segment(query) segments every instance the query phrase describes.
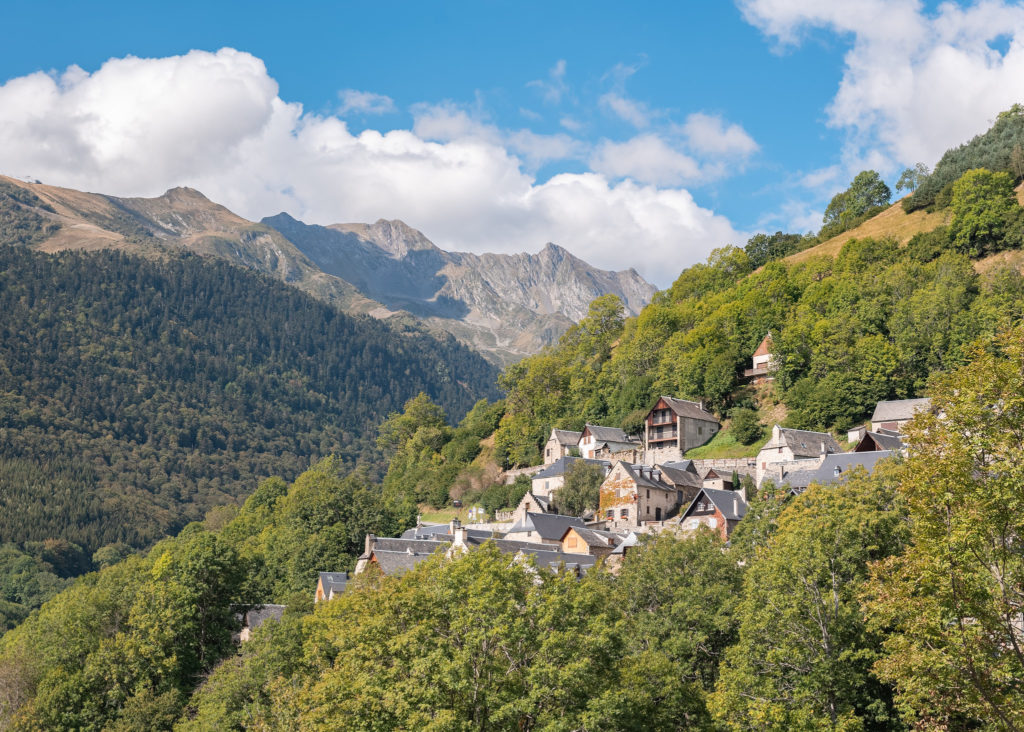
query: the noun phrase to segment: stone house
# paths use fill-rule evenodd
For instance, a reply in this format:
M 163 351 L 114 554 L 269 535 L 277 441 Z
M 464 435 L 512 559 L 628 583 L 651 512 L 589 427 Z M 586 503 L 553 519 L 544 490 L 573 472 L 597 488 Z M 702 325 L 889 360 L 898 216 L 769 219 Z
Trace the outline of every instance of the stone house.
M 705 409 L 702 403 L 661 396 L 649 412 L 644 421 L 644 461 L 648 463 L 657 463 L 683 460 L 686 451 L 701 446 L 710 440 L 721 428 L 720 422 L 714 415 Z
M 906 446 L 901 435 L 896 434 L 886 431 L 878 433 L 866 431 L 853 450 L 853 452 L 869 452 L 886 451 L 901 452 L 905 451 Z
M 606 526 L 615 529 L 640 527 L 646 522 L 660 522 L 672 515 L 679 507 L 679 492 L 675 485 L 664 480 L 662 470 L 656 467 L 629 464 L 623 461 L 617 461 L 600 487 L 600 501 L 598 514 L 604 521 Z
M 655 468 L 660 470 L 662 480 L 674 486 L 677 491 L 677 505 L 681 507 L 689 504 L 703 485 L 703 481 L 692 460 L 683 460 L 685 461 L 669 462 L 656 464 Z
M 736 525 L 747 514 L 747 503 L 739 492 L 709 488 L 702 488 L 690 505 L 683 510 L 675 522 L 681 532 L 688 533 L 696 530 L 701 526 L 706 526 L 719 534 L 724 542 L 728 539 Z
M 744 370 L 744 378 L 754 383 L 758 383 L 771 380 L 774 378 L 771 373 L 775 366 L 776 362 L 772 353 L 772 338 L 769 332 L 758 346 L 752 356 L 752 368 Z
M 538 495 L 529 490 L 522 498 L 516 508 L 512 511 L 510 519 L 513 525 L 522 523 L 526 518 L 526 514 L 531 513 L 554 513 L 555 510 L 552 504 L 550 495 Z
M 733 485 L 733 471 L 720 468 L 710 467 L 704 474 L 701 486 L 720 490 L 733 490 L 737 487 Z
M 516 523 L 505 535 L 503 539 L 513 541 L 557 545 L 561 546 L 561 541 L 566 529 L 572 526 L 581 528 L 585 526 L 584 521 L 578 517 L 532 512 L 528 512 L 522 521 Z
M 536 474 L 531 479 L 531 493 L 539 497 L 549 497 L 563 485 L 565 473 L 574 462 L 585 458 L 567 457 L 562 457 Z M 600 467 L 606 475 L 612 464 L 609 460 L 585 460 L 587 462 Z
M 877 433 L 884 430 L 899 434 L 903 432 L 905 426 L 917 413 L 928 411 L 931 407 L 930 398 L 917 398 L 900 400 L 884 401 L 878 402 L 871 418 L 871 431 Z
M 595 459 L 597 450 L 602 447 L 609 449 L 613 452 L 633 448 L 635 444 L 622 429 L 613 427 L 586 424 L 581 434 L 578 444 L 580 456 L 587 459 Z
M 780 484 L 789 486 L 792 492 L 796 494 L 802 493 L 810 484 L 832 485 L 846 480 L 852 472 L 862 467 L 870 476 L 879 461 L 892 457 L 897 453 L 887 450 L 879 451 L 841 453 L 829 455 L 815 469 L 797 470 L 784 474 Z
M 561 458 L 569 456 L 571 451 L 577 449 L 582 433 L 568 430 L 553 429 L 544 449 L 544 465 L 549 465 Z
M 571 526 L 566 529 L 561 541 L 561 552 L 572 554 L 586 554 L 600 558 L 609 556 L 623 539 L 623 535 L 612 532 L 597 530 L 584 527 Z
M 314 603 L 329 600 L 344 591 L 350 578 L 348 571 L 341 572 L 318 572 L 318 581 L 315 592 Z
M 839 444 L 831 434 L 820 432 L 783 428 L 776 424 L 772 430 L 772 435 L 768 442 L 762 447 L 757 456 L 756 480 L 759 487 L 767 476 L 778 480 L 786 470 L 817 468 L 826 455 L 841 452 Z

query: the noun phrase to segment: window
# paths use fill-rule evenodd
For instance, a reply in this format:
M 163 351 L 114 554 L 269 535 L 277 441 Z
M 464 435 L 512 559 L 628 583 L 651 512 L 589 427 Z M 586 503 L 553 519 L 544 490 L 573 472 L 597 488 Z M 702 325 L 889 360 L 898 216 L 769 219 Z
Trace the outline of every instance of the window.
M 650 492 L 649 488 L 646 492 L 646 496 L 649 500 L 650 496 Z
M 623 519 L 628 519 L 629 517 L 629 513 L 628 509 L 624 508 L 620 510 L 620 518 Z
M 648 504 L 646 511 L 646 512 L 649 516 L 651 512 L 650 507 Z
M 783 448 L 781 446 L 779 447 L 778 447 L 777 451 L 780 455 L 783 451 Z
M 703 427 L 698 426 L 697 431 L 698 435 L 703 435 Z
M 615 518 L 614 517 L 614 509 L 607 509 L 606 514 L 606 518 L 610 520 Z

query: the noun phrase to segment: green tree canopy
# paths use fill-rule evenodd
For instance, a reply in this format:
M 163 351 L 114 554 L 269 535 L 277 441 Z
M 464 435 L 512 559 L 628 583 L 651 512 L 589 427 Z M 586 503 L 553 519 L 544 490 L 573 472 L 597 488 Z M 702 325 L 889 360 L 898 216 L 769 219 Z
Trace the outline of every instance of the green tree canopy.
M 832 237 L 857 225 L 867 217 L 873 214 L 890 203 L 891 191 L 876 171 L 868 170 L 857 174 L 849 188 L 833 197 L 825 211 L 822 230 L 818 236 L 822 239 Z

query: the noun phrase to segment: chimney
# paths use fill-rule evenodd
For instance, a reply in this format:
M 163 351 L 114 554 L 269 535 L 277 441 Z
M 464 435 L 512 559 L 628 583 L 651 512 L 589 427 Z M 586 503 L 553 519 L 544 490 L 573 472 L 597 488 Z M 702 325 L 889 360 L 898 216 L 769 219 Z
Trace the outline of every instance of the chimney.
M 449 533 L 454 535 L 455 531 L 461 527 L 461 523 L 458 518 L 454 518 L 450 521 L 449 528 Z
M 422 526 L 422 514 L 417 514 L 416 523 L 416 528 L 421 528 Z
M 468 538 L 468 530 L 463 527 L 455 527 L 453 534 L 453 547 L 464 547 L 468 548 L 467 540 Z
M 369 533 L 365 535 L 365 543 L 364 552 L 367 556 L 371 553 L 375 544 L 376 538 L 375 534 Z

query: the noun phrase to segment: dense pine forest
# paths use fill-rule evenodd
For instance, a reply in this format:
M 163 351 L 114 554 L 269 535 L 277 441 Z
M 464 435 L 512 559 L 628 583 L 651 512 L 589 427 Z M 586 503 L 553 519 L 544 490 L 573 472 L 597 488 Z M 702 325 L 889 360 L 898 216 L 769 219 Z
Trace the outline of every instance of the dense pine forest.
M 59 539 L 76 545 L 89 568 L 91 555 L 105 545 L 143 547 L 202 516 L 210 507 L 235 501 L 251 492 L 261 478 L 273 474 L 293 478 L 316 459 L 333 454 L 350 466 L 363 463 L 374 475 L 382 472 L 382 455 L 373 442 L 378 422 L 423 390 L 453 415 L 462 415 L 481 397 L 494 395 L 494 371 L 482 358 L 450 339 L 441 341 L 418 332 L 402 332 L 374 320 L 349 317 L 271 279 L 218 262 L 188 256 L 149 260 L 111 252 L 46 255 L 21 247 L 0 246 L 0 467 L 0 539 L 16 545 Z

